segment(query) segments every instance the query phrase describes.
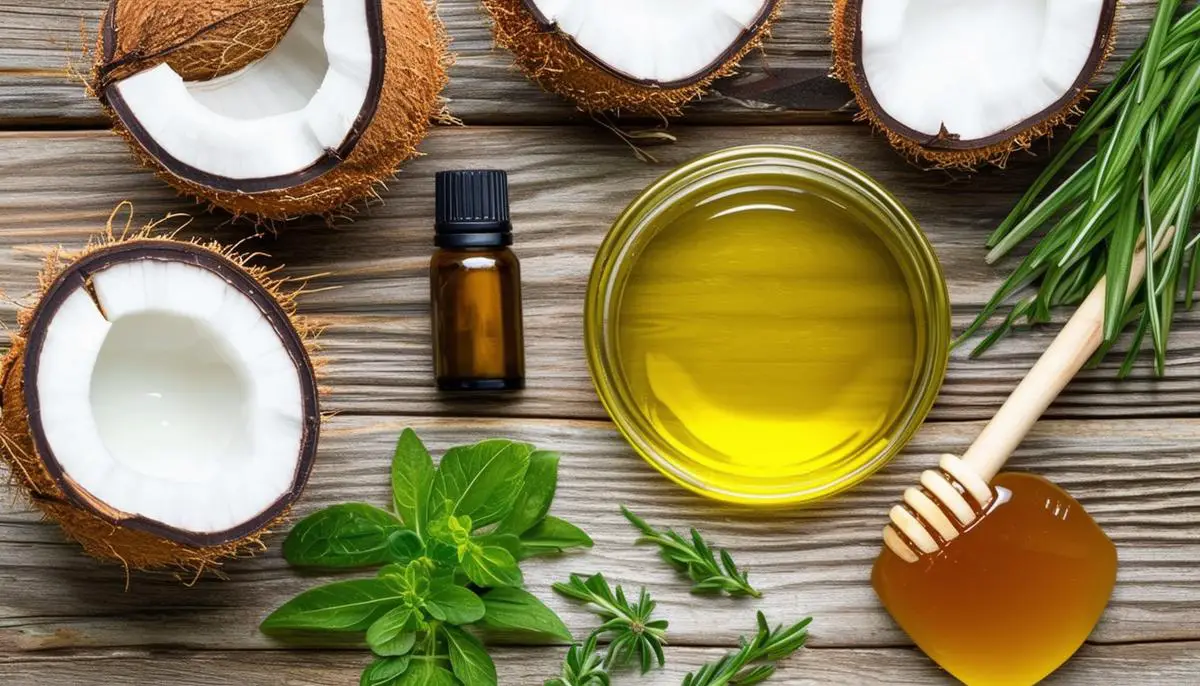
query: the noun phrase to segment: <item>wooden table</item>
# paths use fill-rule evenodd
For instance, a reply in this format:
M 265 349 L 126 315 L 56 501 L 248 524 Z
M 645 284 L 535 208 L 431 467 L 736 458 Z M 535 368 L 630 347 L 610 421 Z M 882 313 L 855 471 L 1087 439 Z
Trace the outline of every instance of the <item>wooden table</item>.
M 882 611 L 867 582 L 887 508 L 940 453 L 962 451 L 1050 339 L 1053 329 L 1021 334 L 975 362 L 958 350 L 934 415 L 902 458 L 850 494 L 812 508 L 761 512 L 717 505 L 675 487 L 638 459 L 609 423 L 590 386 L 583 354 L 581 308 L 592 255 L 613 217 L 643 186 L 675 164 L 720 147 L 761 142 L 797 144 L 838 155 L 881 179 L 913 210 L 936 246 L 949 278 L 957 327 L 968 321 L 1005 273 L 984 264 L 983 240 L 1046 159 L 1020 155 L 1007 171 L 987 170 L 973 177 L 914 169 L 846 113 L 846 91 L 827 83 L 827 1 L 793 1 L 765 56 L 670 128 L 679 142 L 653 149 L 661 164 L 640 163 L 616 137 L 512 72 L 506 55 L 490 47 L 486 21 L 473 0 L 443 0 L 441 10 L 460 53 L 449 92 L 452 110 L 467 126 L 439 128 L 422 147 L 427 156 L 405 168 L 377 203 L 351 223 L 306 222 L 253 244 L 294 275 L 326 274 L 302 308 L 329 326 L 324 341 L 330 394 L 320 457 L 299 513 L 348 500 L 386 503 L 388 454 L 401 428 L 412 425 L 437 449 L 494 435 L 524 439 L 565 454 L 556 512 L 588 527 L 598 543 L 593 553 L 527 564 L 528 586 L 560 612 L 579 636 L 594 623 L 589 615 L 551 595 L 549 585 L 572 571 L 601 571 L 626 585 L 651 587 L 672 627 L 668 669 L 640 683 L 671 684 L 751 629 L 756 604 L 777 622 L 815 616 L 810 647 L 788 663 L 772 684 L 897 684 L 947 681 Z M 1117 383 L 1114 363 L 1081 375 L 1021 449 L 1014 466 L 1046 474 L 1078 496 L 1119 546 L 1122 572 L 1110 609 L 1081 653 L 1051 680 L 1063 684 L 1200 683 L 1200 316 L 1185 313 L 1176 327 L 1168 377 L 1156 381 L 1145 368 Z M 11 496 L 0 509 L 0 684 L 352 684 L 369 656 L 361 650 L 292 650 L 259 634 L 257 624 L 268 611 L 319 580 L 289 571 L 276 550 L 226 566 L 227 579 L 203 578 L 189 589 L 173 580 L 95 564 Z M 135 165 L 66 67 L 83 68 L 82 45 L 89 44 L 105 0 L 0 0 L 0 286 L 17 301 L 32 289 L 40 259 L 56 245 L 79 246 L 101 227 L 116 203 L 130 199 L 141 222 L 175 211 L 197 214 L 188 232 L 238 240 L 253 230 L 191 205 Z M 434 170 L 499 166 L 512 173 L 517 246 L 524 263 L 531 388 L 508 402 L 448 400 L 431 390 L 426 266 L 430 251 Z M 760 603 L 695 600 L 649 548 L 637 548 L 616 507 L 625 502 L 657 524 L 698 525 L 752 568 L 752 578 L 768 596 Z M 502 683 L 531 685 L 557 673 L 561 647 L 497 648 Z M 1126 0 L 1122 12 L 1122 56 L 1145 36 L 1153 0 Z M 0 314 L 11 327 L 17 306 L 5 300 Z

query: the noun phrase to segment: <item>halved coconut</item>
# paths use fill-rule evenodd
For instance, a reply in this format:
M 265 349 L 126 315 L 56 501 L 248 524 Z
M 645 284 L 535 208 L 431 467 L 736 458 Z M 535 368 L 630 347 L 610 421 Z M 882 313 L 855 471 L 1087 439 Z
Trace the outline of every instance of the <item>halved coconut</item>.
M 111 2 L 107 21 L 115 28 L 112 33 L 102 31 L 100 51 L 110 50 L 113 56 L 105 62 L 112 78 L 123 78 L 153 66 L 164 60 L 183 78 L 190 81 L 206 80 L 237 71 L 266 56 L 279 42 L 308 0 L 226 0 L 201 6 L 177 0 L 140 0 L 140 2 Z M 140 31 L 114 31 L 118 27 L 138 26 Z
M 496 44 L 512 51 L 520 68 L 546 89 L 573 100 L 585 111 L 618 111 L 665 116 L 679 115 L 682 106 L 704 94 L 715 79 L 732 74 L 741 60 L 760 45 L 779 12 L 780 0 L 606 0 L 597 3 L 574 0 L 483 0 L 492 18 Z
M 295 321 L 293 299 L 259 269 L 249 269 L 219 248 L 159 239 L 140 238 L 93 247 L 79 257 L 51 258 L 42 276 L 43 291 L 37 306 L 21 314 L 21 325 L 2 364 L 3 395 L 0 407 L 0 452 L 34 504 L 95 558 L 120 562 L 133 569 L 176 568 L 198 571 L 260 544 L 260 535 L 285 514 L 306 483 L 317 447 L 320 418 L 308 327 Z
M 443 107 L 440 94 L 446 82 L 448 57 L 443 28 L 424 0 L 309 0 L 301 5 L 294 0 L 171 0 L 113 0 L 104 23 L 92 88 L 114 116 L 116 129 L 128 139 L 140 159 L 178 189 L 231 211 L 279 220 L 306 214 L 329 214 L 370 195 L 410 157 Z M 189 12 L 205 18 L 205 25 L 167 45 L 157 34 L 166 17 Z
M 1012 152 L 1023 149 L 1072 117 L 1114 45 L 1116 0 L 836 0 L 833 28 L 836 76 L 851 86 L 864 117 L 885 133 L 892 144 L 906 154 L 945 167 L 970 168 L 984 162 L 1004 163 Z

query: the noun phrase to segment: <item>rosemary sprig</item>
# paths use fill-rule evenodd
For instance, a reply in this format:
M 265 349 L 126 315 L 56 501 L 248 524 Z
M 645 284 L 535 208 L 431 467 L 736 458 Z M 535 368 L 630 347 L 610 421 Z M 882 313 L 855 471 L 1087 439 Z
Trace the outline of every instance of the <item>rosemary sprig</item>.
M 723 591 L 733 596 L 749 596 L 759 599 L 763 595 L 748 582 L 747 573 L 739 570 L 729 553 L 722 549 L 714 550 L 694 527 L 690 531 L 690 540 L 670 529 L 660 531 L 655 529 L 623 505 L 621 511 L 631 524 L 642 534 L 637 542 L 657 544 L 660 548 L 663 559 L 680 571 L 686 573 L 693 582 L 692 591 L 696 593 L 719 593 Z M 715 558 L 720 555 L 720 564 Z
M 762 612 L 757 615 L 758 631 L 752 640 L 743 637 L 739 640 L 740 649 L 704 666 L 698 672 L 687 674 L 681 686 L 749 686 L 765 681 L 775 673 L 777 663 L 791 655 L 804 645 L 808 637 L 807 628 L 812 618 L 807 618 L 790 627 L 780 626 L 772 630 Z
M 592 637 L 608 634 L 611 640 L 604 666 L 608 669 L 620 668 L 628 665 L 636 659 L 643 674 L 649 672 L 656 658 L 660 667 L 665 664 L 664 646 L 667 639 L 668 621 L 652 619 L 657 603 L 651 599 L 646 589 L 642 587 L 637 603 L 629 603 L 620 584 L 613 589 L 601 573 L 585 579 L 572 573 L 568 583 L 557 583 L 552 586 L 559 594 L 584 603 L 605 622 L 593 632 Z
M 1124 329 L 1136 324 L 1133 346 L 1119 372 L 1123 376 L 1131 372 L 1145 338 L 1152 343 L 1156 373 L 1163 375 L 1171 325 L 1181 288 L 1188 308 L 1200 274 L 1200 252 L 1189 235 L 1192 218 L 1200 204 L 1197 188 L 1200 171 L 1200 6 L 1176 16 L 1181 0 L 1162 0 L 1146 43 L 1124 65 L 1114 81 L 1101 93 L 1063 148 L 988 240 L 990 263 L 1007 255 L 1025 242 L 1036 243 L 958 340 L 959 344 L 982 330 L 996 313 L 1007 310 L 997 327 L 977 345 L 972 355 L 981 354 L 1017 326 L 1050 322 L 1052 307 L 1079 305 L 1103 275 L 1107 277 L 1103 350 L 1108 351 Z M 1130 299 L 1126 292 L 1128 277 L 1141 235 L 1154 246 L 1173 226 L 1178 229 L 1156 258 L 1154 249 L 1146 251 L 1147 278 Z M 1058 187 L 1048 192 L 1056 178 L 1092 143 L 1097 151 Z M 1030 295 L 1021 291 L 1035 285 Z
M 611 680 L 609 675 L 603 666 L 603 656 L 597 651 L 597 643 L 598 635 L 593 633 L 583 645 L 576 644 L 570 647 L 565 659 L 561 676 L 545 681 L 545 686 L 610 686 Z

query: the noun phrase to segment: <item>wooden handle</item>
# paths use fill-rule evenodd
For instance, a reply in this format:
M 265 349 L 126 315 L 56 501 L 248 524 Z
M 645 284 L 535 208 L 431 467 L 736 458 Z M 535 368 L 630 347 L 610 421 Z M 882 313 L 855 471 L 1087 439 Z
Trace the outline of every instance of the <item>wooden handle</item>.
M 1102 278 L 1042 356 L 963 456 L 963 461 L 986 482 L 990 482 L 1002 468 L 1035 423 L 1071 380 L 1099 348 L 1103 338 L 1106 279 Z M 1133 256 L 1127 298 L 1135 293 L 1145 274 L 1146 262 L 1144 247 Z M 1169 229 L 1157 240 L 1156 257 L 1170 242 L 1174 229 Z

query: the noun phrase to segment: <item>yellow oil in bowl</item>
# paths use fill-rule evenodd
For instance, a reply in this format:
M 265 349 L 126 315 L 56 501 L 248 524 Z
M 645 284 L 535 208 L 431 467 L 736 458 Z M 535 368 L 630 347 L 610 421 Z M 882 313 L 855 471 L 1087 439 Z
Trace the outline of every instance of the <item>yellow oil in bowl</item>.
M 588 298 L 588 342 L 593 374 L 602 399 L 625 436 L 652 464 L 690 488 L 719 498 L 754 503 L 802 502 L 846 488 L 879 467 L 909 439 L 928 411 L 944 374 L 949 328 L 945 289 L 932 251 L 904 209 L 861 174 L 830 158 L 793 148 L 741 148 L 702 159 L 664 178 L 630 207 L 602 247 Z

